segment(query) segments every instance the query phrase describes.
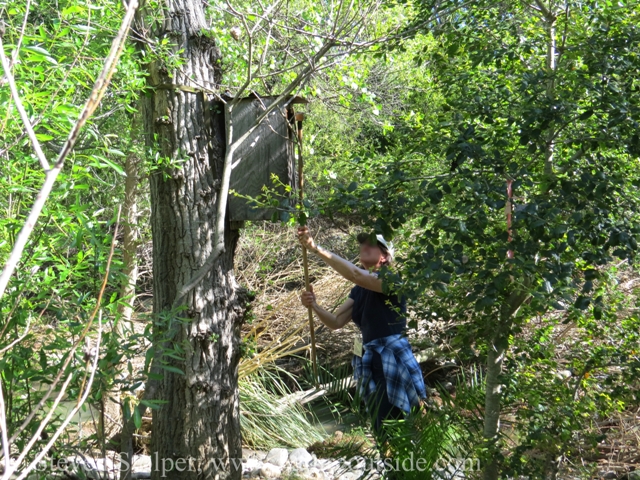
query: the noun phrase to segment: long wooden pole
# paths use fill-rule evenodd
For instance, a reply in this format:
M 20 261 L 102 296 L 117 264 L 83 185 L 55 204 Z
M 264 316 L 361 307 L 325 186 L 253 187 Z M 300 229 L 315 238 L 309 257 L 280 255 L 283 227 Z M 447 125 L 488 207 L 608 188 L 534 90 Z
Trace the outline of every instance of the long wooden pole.
M 300 207 L 303 208 L 303 189 L 304 185 L 303 172 L 302 137 L 302 124 L 304 117 L 304 113 L 297 113 L 295 117 L 297 124 L 298 154 L 298 169 L 299 191 L 299 197 Z M 314 385 L 318 387 L 318 378 L 316 354 L 315 335 L 312 307 L 308 307 L 308 316 L 310 329 L 311 345 L 311 353 L 314 381 Z M 303 245 L 302 251 L 305 285 L 306 291 L 310 291 L 310 287 L 308 267 L 308 259 L 307 250 Z

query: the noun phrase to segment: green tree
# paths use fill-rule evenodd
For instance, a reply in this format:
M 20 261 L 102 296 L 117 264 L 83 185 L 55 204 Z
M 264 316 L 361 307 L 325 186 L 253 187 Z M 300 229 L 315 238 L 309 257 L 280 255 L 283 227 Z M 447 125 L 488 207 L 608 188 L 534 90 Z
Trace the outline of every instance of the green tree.
M 366 153 L 353 168 L 367 179 L 347 186 L 334 183 L 333 200 L 324 208 L 358 210 L 369 226 L 406 246 L 398 271 L 386 272 L 387 283 L 412 298 L 423 316 L 467 320 L 455 336 L 460 347 L 476 341 L 486 356 L 486 392 L 484 410 L 484 478 L 494 479 L 506 472 L 499 444 L 500 404 L 506 379 L 502 366 L 510 344 L 530 317 L 561 309 L 573 320 L 590 312 L 597 321 L 603 319 L 604 297 L 595 293 L 602 278 L 602 269 L 616 257 L 634 263 L 639 232 L 637 187 L 640 183 L 638 172 L 640 101 L 637 76 L 639 40 L 637 5 L 572 2 L 477 2 L 424 2 L 414 25 L 436 41 L 415 57 L 443 102 L 422 106 L 422 113 L 437 121 L 427 125 L 399 121 L 403 129 L 413 129 L 413 135 L 395 138 L 396 146 L 386 155 Z M 446 3 L 453 12 L 426 23 L 424 19 Z

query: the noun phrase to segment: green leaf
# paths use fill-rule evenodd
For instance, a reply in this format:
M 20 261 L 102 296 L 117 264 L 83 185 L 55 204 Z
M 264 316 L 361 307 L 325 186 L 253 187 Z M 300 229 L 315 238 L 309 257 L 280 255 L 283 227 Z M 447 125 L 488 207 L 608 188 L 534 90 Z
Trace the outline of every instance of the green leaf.
M 138 405 L 136 405 L 133 412 L 133 416 L 134 422 L 136 429 L 140 429 L 142 425 L 142 419 Z
M 582 113 L 579 117 L 580 120 L 585 120 L 593 116 L 594 112 L 592 109 L 591 109 Z
M 184 375 L 184 372 L 180 369 L 174 366 L 168 365 L 161 365 L 161 368 L 170 372 L 175 373 L 182 375 Z
M 95 155 L 91 156 L 98 161 L 94 164 L 100 168 L 104 168 L 107 167 L 111 168 L 117 172 L 120 176 L 126 177 L 125 171 L 119 166 L 110 160 L 102 156 Z
M 574 304 L 575 307 L 581 310 L 585 310 L 589 305 L 591 302 L 590 298 L 580 295 L 576 300 Z
M 603 314 L 601 307 L 595 307 L 593 311 L 594 315 L 594 318 L 597 320 L 601 320 L 602 316 L 602 312 Z

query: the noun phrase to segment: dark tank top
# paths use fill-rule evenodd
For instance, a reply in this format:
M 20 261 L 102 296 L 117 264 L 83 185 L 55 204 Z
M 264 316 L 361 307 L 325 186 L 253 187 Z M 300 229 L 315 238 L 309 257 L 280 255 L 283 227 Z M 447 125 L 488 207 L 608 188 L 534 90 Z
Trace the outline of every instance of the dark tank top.
M 363 343 L 367 343 L 372 340 L 404 332 L 406 325 L 406 302 L 405 298 L 399 299 L 397 295 L 388 295 L 370 290 L 360 286 L 356 285 L 352 289 L 349 295 L 354 301 L 352 309 L 352 319 L 361 330 L 363 337 Z M 399 307 L 401 313 L 397 313 L 388 303 L 390 302 L 395 307 Z

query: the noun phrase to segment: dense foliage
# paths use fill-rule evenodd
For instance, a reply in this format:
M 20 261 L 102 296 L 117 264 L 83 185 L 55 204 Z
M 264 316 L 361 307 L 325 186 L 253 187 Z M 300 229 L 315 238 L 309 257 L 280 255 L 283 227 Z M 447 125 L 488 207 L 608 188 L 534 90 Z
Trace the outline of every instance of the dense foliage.
M 564 458 L 592 455 L 603 436 L 596 423 L 638 405 L 640 322 L 634 284 L 640 227 L 640 78 L 640 6 L 633 2 L 568 1 L 426 1 L 389 3 L 369 17 L 353 20 L 354 33 L 348 46 L 338 44 L 316 72 L 294 92 L 307 98 L 305 133 L 306 215 L 340 225 L 354 223 L 393 239 L 399 251 L 397 266 L 383 270 L 386 288 L 406 294 L 413 314 L 412 329 L 422 322 L 440 321 L 449 325 L 444 335 L 462 364 L 482 365 L 497 355 L 502 371 L 487 370 L 486 384 L 503 387 L 498 395 L 471 393 L 458 403 L 453 399 L 432 421 L 470 423 L 455 438 L 464 436 L 483 463 L 507 475 L 555 476 Z M 145 64 L 156 60 L 179 72 L 181 63 L 169 40 L 144 44 L 135 27 L 106 97 L 85 129 L 59 178 L 6 294 L 0 300 L 0 350 L 26 335 L 0 355 L 1 377 L 10 432 L 30 415 L 65 357 L 70 340 L 80 335 L 95 310 L 107 264 L 118 207 L 124 200 L 125 157 L 134 154 L 145 160 L 140 183 L 144 192 L 149 172 L 178 166 L 140 147 L 137 99 L 146 92 Z M 2 41 L 26 111 L 47 156 L 55 158 L 73 125 L 105 59 L 124 12 L 121 2 L 16 2 L 4 2 Z M 262 95 L 278 94 L 296 78 L 296 68 L 319 50 L 331 27 L 321 3 L 298 1 L 265 26 L 258 15 L 238 16 L 238 11 L 258 11 L 257 4 L 210 2 L 211 31 L 201 33 L 215 39 L 222 55 L 220 92 L 235 92 L 246 82 L 246 69 L 258 68 L 245 87 Z M 2 174 L 0 178 L 0 262 L 7 258 L 44 177 L 5 80 L 0 85 Z M 124 340 L 115 329 L 105 334 L 107 346 L 91 401 L 98 404 L 104 392 L 123 382 L 122 391 L 134 392 L 144 378 L 134 375 L 131 358 L 143 354 L 146 334 L 130 332 Z M 116 325 L 124 275 L 122 246 L 117 244 L 102 304 L 105 325 Z M 512 435 L 504 435 L 484 412 L 494 408 L 512 421 Z M 142 243 L 150 243 L 148 198 L 139 198 Z M 86 378 L 79 366 L 68 393 L 75 396 Z M 127 381 L 115 379 L 124 364 L 131 374 Z M 557 345 L 570 334 L 572 345 L 559 353 Z M 139 280 L 138 291 L 148 288 L 148 271 Z M 83 352 L 76 352 L 72 365 L 84 365 Z M 150 1 L 146 16 L 161 7 Z M 249 23 L 256 35 L 247 39 Z

